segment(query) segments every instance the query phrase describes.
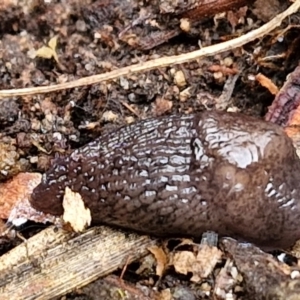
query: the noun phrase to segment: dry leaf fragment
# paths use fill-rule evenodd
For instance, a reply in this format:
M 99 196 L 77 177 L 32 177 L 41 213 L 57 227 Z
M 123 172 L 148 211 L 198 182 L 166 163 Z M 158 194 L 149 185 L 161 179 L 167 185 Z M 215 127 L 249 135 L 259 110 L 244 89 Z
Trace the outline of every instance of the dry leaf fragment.
M 185 89 L 180 92 L 179 97 L 180 102 L 186 102 L 191 96 L 191 87 L 189 87 Z
M 48 46 L 43 46 L 37 50 L 35 54 L 36 56 L 48 59 L 50 59 L 53 57 L 58 64 L 59 64 L 58 55 L 57 57 L 56 49 L 58 36 L 54 36 L 53 39 L 52 37 L 48 43 Z
M 222 252 L 216 247 L 211 247 L 207 245 L 200 245 L 198 253 L 196 254 L 190 251 L 186 251 L 176 252 L 172 258 L 170 264 L 174 266 L 176 272 L 187 275 L 190 271 L 193 275 L 190 281 L 196 282 L 200 282 L 203 278 L 207 278 L 211 273 L 215 267 L 216 264 L 221 260 L 222 256 Z
M 231 25 L 234 31 L 235 31 L 236 26 L 239 24 L 243 24 L 245 23 L 245 19 L 247 12 L 248 8 L 249 7 L 245 6 L 238 9 L 238 10 L 234 12 L 232 11 L 228 11 L 227 14 L 227 19 Z
M 38 173 L 20 173 L 9 181 L 0 185 L 0 196 L 2 204 L 6 206 L 6 209 L 1 210 L 2 218 L 7 218 L 9 223 L 19 226 L 25 223 L 29 220 L 40 223 L 46 223 L 48 222 L 57 224 L 61 223 L 58 217 L 48 214 L 43 213 L 34 209 L 31 205 L 29 201 L 30 196 L 34 188 L 40 183 L 42 175 Z
M 177 70 L 175 74 L 174 75 L 174 82 L 177 86 L 181 88 L 186 86 L 187 84 L 184 72 L 180 70 L 178 72 Z
M 8 219 L 12 209 L 16 204 L 20 200 L 29 196 L 34 188 L 41 180 L 41 175 L 38 173 L 28 173 L 20 173 L 15 176 L 10 180 L 6 182 L 0 184 L 0 218 L 4 219 Z
M 30 203 L 28 197 L 25 197 L 15 205 L 11 211 L 10 216 L 9 214 L 8 222 L 13 224 L 14 226 L 18 227 L 30 220 L 31 221 L 39 223 L 52 223 L 58 225 L 60 228 L 62 223 L 60 218 L 56 216 L 44 213 L 33 208 Z
M 63 200 L 63 206 L 64 210 L 63 219 L 65 223 L 69 223 L 72 228 L 75 232 L 81 232 L 91 224 L 91 213 L 89 209 L 85 207 L 85 205 L 80 194 L 72 191 L 68 186 L 65 190 L 65 192 Z
M 162 300 L 170 300 L 175 299 L 172 296 L 171 290 L 168 288 L 163 290 L 160 292 L 160 296 L 159 299 Z
M 148 250 L 153 254 L 156 259 L 157 263 L 156 271 L 156 275 L 158 275 L 159 277 L 163 277 L 162 276 L 167 264 L 167 258 L 165 253 L 162 249 L 162 248 L 155 246 L 151 247 L 149 247 Z
M 191 271 L 192 267 L 196 260 L 195 255 L 190 251 L 181 251 L 175 253 L 172 260 L 171 261 L 171 265 L 173 264 L 175 268 L 176 272 L 186 275 Z
M 185 32 L 190 32 L 191 28 L 191 23 L 189 19 L 187 18 L 183 18 L 181 19 L 180 20 L 180 26 L 181 30 L 183 30 Z
M 0 219 L 0 237 L 6 236 L 7 230 L 7 226 L 6 228 L 5 222 Z M 1 237 L 0 239 L 0 244 L 1 242 Z
M 214 290 L 214 294 L 218 296 L 221 299 L 227 299 L 232 297 L 233 293 L 233 292 L 238 286 L 242 280 L 242 278 L 237 269 L 234 265 L 231 259 L 227 259 L 225 266 L 223 267 L 216 277 Z
M 108 122 L 116 122 L 118 118 L 118 115 L 112 111 L 110 109 L 109 111 L 105 111 L 102 116 L 101 119 L 101 121 Z
M 216 72 L 220 72 L 224 75 L 235 75 L 239 73 L 241 71 L 234 67 L 229 67 L 221 65 L 211 65 L 208 69 L 208 71 L 216 73 Z
M 162 115 L 167 112 L 172 108 L 173 104 L 173 102 L 160 97 L 157 97 L 155 102 L 154 105 L 154 109 L 155 115 L 159 116 Z

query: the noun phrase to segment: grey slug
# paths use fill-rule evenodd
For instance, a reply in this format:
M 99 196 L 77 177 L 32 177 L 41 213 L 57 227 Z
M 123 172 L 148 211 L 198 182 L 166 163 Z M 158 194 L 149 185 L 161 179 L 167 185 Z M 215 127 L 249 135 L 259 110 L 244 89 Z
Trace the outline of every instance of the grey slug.
M 204 112 L 193 115 L 175 115 L 150 119 L 120 128 L 114 132 L 105 134 L 57 162 L 43 177 L 42 181 L 35 189 L 30 200 L 33 207 L 41 211 L 56 215 L 63 214 L 62 201 L 65 187 L 69 187 L 74 191 L 80 193 L 91 212 L 94 223 L 104 223 L 158 236 L 189 236 L 200 237 L 204 231 L 211 230 L 223 236 L 233 236 L 266 247 L 287 247 L 300 237 L 300 188 L 299 184 L 300 162 L 291 141 L 281 128 L 276 125 L 244 115 L 219 112 Z

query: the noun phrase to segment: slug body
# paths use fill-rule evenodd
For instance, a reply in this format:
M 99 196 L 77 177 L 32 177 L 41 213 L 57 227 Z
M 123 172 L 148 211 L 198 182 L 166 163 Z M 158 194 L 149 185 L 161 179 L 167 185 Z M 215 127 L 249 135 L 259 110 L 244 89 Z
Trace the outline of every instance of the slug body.
M 300 187 L 299 183 L 300 163 L 291 141 L 280 127 L 245 115 L 216 112 L 204 112 L 196 115 L 172 116 L 148 119 L 120 128 L 116 131 L 104 135 L 57 162 L 43 177 L 41 184 L 36 187 L 30 200 L 33 207 L 44 212 L 56 215 L 63 214 L 62 200 L 65 188 L 69 187 L 74 191 L 80 193 L 87 207 L 91 210 L 93 222 L 113 225 L 159 236 L 191 236 L 200 237 L 204 231 L 211 230 L 223 236 L 232 236 L 267 247 L 288 247 L 300 237 Z

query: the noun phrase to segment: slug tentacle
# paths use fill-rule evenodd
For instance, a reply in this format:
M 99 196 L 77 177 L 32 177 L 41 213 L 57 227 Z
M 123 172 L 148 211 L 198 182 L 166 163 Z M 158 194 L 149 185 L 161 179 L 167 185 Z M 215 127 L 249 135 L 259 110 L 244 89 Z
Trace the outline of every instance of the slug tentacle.
M 114 225 L 156 235 L 199 236 L 205 231 L 212 230 L 222 235 L 237 237 L 261 245 L 273 247 L 287 247 L 300 237 L 300 191 L 297 180 L 300 170 L 300 164 L 291 141 L 280 127 L 248 116 L 219 112 L 204 112 L 196 115 L 170 116 L 144 120 L 103 135 L 99 138 L 74 152 L 52 167 L 43 177 L 42 183 L 34 190 L 31 200 L 32 207 L 58 216 L 63 213 L 62 200 L 65 188 L 70 187 L 74 192 L 79 192 L 92 213 L 93 222 Z

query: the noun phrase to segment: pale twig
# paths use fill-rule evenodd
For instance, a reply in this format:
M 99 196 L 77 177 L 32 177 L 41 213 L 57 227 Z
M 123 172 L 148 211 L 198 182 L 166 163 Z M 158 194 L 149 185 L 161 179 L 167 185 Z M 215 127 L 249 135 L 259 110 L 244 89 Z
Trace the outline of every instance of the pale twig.
M 77 80 L 60 84 L 42 87 L 27 88 L 7 90 L 0 91 L 0 98 L 15 96 L 30 95 L 53 92 L 61 90 L 74 88 L 98 83 L 114 79 L 131 74 L 143 71 L 147 71 L 162 67 L 179 64 L 195 60 L 206 56 L 210 56 L 240 47 L 250 42 L 263 37 L 279 26 L 285 18 L 298 11 L 300 7 L 300 0 L 296 0 L 287 10 L 273 18 L 273 19 L 259 28 L 245 34 L 237 38 L 221 43 L 203 48 L 199 50 L 183 54 L 172 56 L 164 57 L 132 65 L 105 73 L 82 78 Z

